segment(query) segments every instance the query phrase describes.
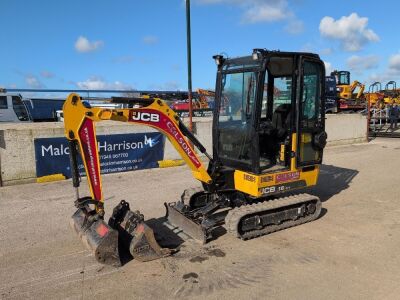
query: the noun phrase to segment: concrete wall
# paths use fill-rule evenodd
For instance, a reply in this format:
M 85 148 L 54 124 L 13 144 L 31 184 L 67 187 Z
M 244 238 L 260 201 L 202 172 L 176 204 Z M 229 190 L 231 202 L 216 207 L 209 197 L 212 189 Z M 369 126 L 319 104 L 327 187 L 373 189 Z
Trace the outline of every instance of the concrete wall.
M 64 137 L 64 131 L 63 123 L 57 122 L 47 122 L 45 123 L 0 123 L 0 186 L 28 182 L 32 182 L 36 180 L 36 165 L 35 158 L 34 139 L 38 138 L 55 137 Z M 102 135 L 122 133 L 131 133 L 154 132 L 155 130 L 149 127 L 136 125 L 134 126 L 112 121 L 107 121 L 96 124 L 97 134 Z M 212 124 L 211 119 L 195 119 L 194 127 L 198 138 L 208 150 L 212 153 L 211 136 L 211 128 Z M 180 159 L 181 157 L 169 141 L 167 140 L 164 153 L 164 159 Z
M 367 117 L 360 114 L 328 114 L 326 121 L 326 129 L 328 136 L 328 146 L 356 143 L 367 142 Z
M 0 185 L 8 185 L 35 181 L 36 177 L 36 173 L 34 147 L 34 138 L 56 137 L 60 137 L 64 136 L 64 129 L 62 123 L 27 123 L 23 124 L 19 123 L 0 123 Z M 366 130 L 367 122 L 365 117 L 355 114 L 340 115 L 327 115 L 326 126 L 328 137 L 328 145 L 334 145 L 350 143 L 357 143 L 367 141 Z M 97 134 L 134 133 L 148 132 L 155 131 L 148 127 L 140 126 L 134 126 L 121 123 L 108 121 L 96 124 Z M 195 131 L 198 138 L 206 148 L 211 155 L 212 153 L 212 122 L 210 118 L 196 118 L 194 125 Z M 166 142 L 164 159 L 180 159 L 179 155 L 169 142 Z

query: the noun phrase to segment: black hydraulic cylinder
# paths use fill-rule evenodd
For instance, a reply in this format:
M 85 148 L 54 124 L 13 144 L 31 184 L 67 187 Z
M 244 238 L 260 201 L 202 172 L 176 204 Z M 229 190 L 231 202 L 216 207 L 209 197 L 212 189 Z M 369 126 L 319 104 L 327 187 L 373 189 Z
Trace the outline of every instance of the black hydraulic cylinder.
M 78 168 L 77 159 L 78 155 L 77 146 L 77 141 L 75 140 L 69 140 L 69 144 L 70 156 L 69 154 L 70 159 L 71 173 L 72 177 L 73 187 L 77 188 L 80 184 L 80 178 Z
M 183 123 L 184 122 L 179 121 L 179 128 L 184 135 L 199 149 L 201 153 L 205 154 L 206 153 L 206 149 L 201 143 L 194 135 Z

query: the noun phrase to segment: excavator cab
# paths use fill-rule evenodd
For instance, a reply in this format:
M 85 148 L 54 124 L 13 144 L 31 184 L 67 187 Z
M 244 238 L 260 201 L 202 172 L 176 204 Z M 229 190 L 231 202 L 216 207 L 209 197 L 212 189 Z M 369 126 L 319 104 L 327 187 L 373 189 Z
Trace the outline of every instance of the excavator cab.
M 396 85 L 396 81 L 390 80 L 392 81 L 390 81 L 386 83 L 384 91 L 385 97 L 390 98 L 396 98 L 398 97 L 398 93 Z
M 322 149 L 324 145 L 320 144 L 318 138 L 324 131 L 324 105 L 323 90 L 324 68 L 317 56 L 308 54 L 276 52 L 269 52 L 261 50 L 256 50 L 252 56 L 230 59 L 217 58 L 219 63 L 216 90 L 216 104 L 217 108 L 214 115 L 213 135 L 214 139 L 214 160 L 233 170 L 240 170 L 259 175 L 279 170 L 289 170 L 291 166 L 291 158 L 296 155 L 295 166 L 320 164 L 322 157 Z M 293 149 L 300 150 L 293 153 Z
M 331 76 L 335 76 L 336 80 L 336 84 L 339 85 L 350 85 L 350 72 L 348 71 L 340 71 L 334 70 L 336 71 L 331 72 Z

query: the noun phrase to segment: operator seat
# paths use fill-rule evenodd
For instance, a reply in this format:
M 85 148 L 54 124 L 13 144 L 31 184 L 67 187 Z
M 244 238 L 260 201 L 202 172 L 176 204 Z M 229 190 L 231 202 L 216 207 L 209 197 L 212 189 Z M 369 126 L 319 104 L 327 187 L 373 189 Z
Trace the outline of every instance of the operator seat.
M 262 168 L 267 168 L 271 167 L 275 165 L 279 154 L 280 144 L 286 139 L 290 125 L 291 108 L 291 104 L 280 104 L 275 110 L 270 121 L 265 119 L 261 119 L 260 125 L 259 144 L 260 148 L 260 164 Z
M 280 104 L 275 110 L 272 117 L 272 125 L 274 129 L 275 137 L 278 142 L 282 142 L 286 138 L 290 124 L 291 108 L 291 104 Z

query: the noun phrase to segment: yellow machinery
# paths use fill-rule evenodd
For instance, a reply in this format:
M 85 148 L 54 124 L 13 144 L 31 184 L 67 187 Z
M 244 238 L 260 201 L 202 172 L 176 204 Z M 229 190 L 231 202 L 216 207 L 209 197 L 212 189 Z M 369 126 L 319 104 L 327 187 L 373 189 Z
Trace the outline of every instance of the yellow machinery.
M 392 80 L 386 83 L 385 88 L 382 92 L 383 92 L 384 97 L 383 99 L 385 104 L 390 104 L 395 103 L 400 104 L 400 93 L 398 89 L 396 87 L 396 82 Z
M 369 90 L 366 95 L 366 99 L 367 99 L 371 107 L 382 108 L 389 104 L 395 103 L 400 105 L 400 91 L 396 87 L 396 81 L 390 81 L 386 83 L 384 90 L 380 82 L 375 82 L 369 86 Z
M 380 82 L 375 82 L 369 86 L 369 89 L 367 95 L 366 93 L 366 98 L 370 106 L 377 106 L 381 109 L 384 104 L 384 94 L 382 91 Z
M 337 91 L 337 95 L 338 107 L 340 111 L 357 111 L 364 110 L 367 106 L 367 102 L 364 93 L 365 85 L 355 80 L 350 84 L 350 71 L 338 71 L 334 70 L 336 71 L 331 72 L 331 76 L 334 76 L 336 80 Z M 358 87 L 358 93 L 355 92 Z
M 213 155 L 208 154 L 204 147 L 185 126 L 174 111 L 160 98 L 128 98 L 131 108 L 113 109 L 94 107 L 83 103 L 77 94 L 69 95 L 64 105 L 65 133 L 69 141 L 73 184 L 77 192 L 75 204 L 77 209 L 72 218 L 72 225 L 92 251 L 98 261 L 109 264 L 120 264 L 120 248 L 128 249 L 134 258 L 144 261 L 170 255 L 171 249 L 161 247 L 157 242 L 152 228 L 147 225 L 141 213 L 131 211 L 127 202 L 122 201 L 114 210 L 107 224 L 104 220 L 104 205 L 95 123 L 105 120 L 110 120 L 153 127 L 164 134 L 183 158 L 195 178 L 202 182 L 202 189 L 185 189 L 180 200 L 165 204 L 167 221 L 175 228 L 180 228 L 189 236 L 204 243 L 211 239 L 215 228 L 225 225 L 229 233 L 246 240 L 314 220 L 320 215 L 321 203 L 318 197 L 307 194 L 293 194 L 293 191 L 316 185 L 326 139 L 324 109 L 324 95 L 325 68 L 318 55 L 307 53 L 271 51 L 255 48 L 250 56 L 228 59 L 220 55 L 213 56 L 218 66 L 217 72 L 213 126 Z M 77 165 L 77 157 L 80 152 L 88 179 L 90 196 L 80 197 L 78 190 L 80 180 Z M 194 146 L 206 156 L 209 161 L 207 168 L 195 153 Z M 276 86 L 281 93 L 273 93 Z
M 215 92 L 213 91 L 202 89 L 197 89 L 197 93 L 199 100 L 199 109 L 205 109 L 210 108 L 209 103 L 215 101 Z
M 352 99 L 356 100 L 360 99 L 364 99 L 364 95 L 365 85 L 356 80 L 354 80 L 350 85 L 350 72 L 348 71 L 336 71 L 336 70 L 331 73 L 331 76 L 335 76 L 338 90 L 339 98 L 348 100 Z M 356 94 L 355 91 L 358 87 L 358 91 Z

